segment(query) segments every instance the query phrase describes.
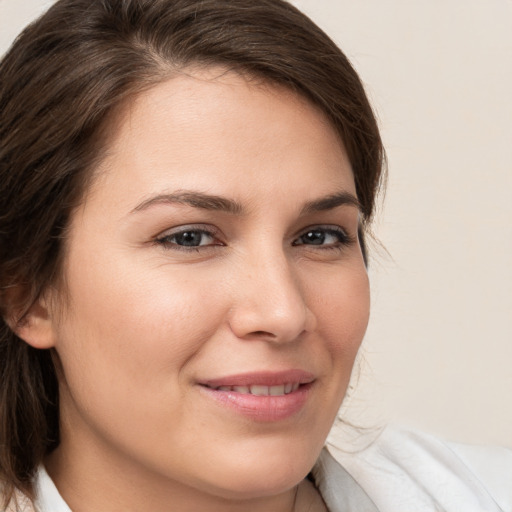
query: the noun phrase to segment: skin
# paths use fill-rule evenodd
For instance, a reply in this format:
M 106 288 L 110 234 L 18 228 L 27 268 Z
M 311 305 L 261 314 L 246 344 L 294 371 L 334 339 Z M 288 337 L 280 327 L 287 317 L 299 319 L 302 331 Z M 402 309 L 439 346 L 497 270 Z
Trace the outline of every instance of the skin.
M 217 70 L 194 70 L 158 85 L 134 98 L 118 119 L 105 158 L 81 206 L 72 216 L 64 268 L 66 294 L 50 293 L 35 306 L 22 334 L 36 348 L 55 347 L 63 369 L 60 376 L 62 443 L 47 461 L 47 469 L 72 511 L 291 511 L 298 486 L 314 465 L 346 391 L 354 360 L 366 329 L 369 312 L 368 278 L 357 238 L 359 211 L 355 204 L 344 204 L 319 211 L 303 211 L 306 204 L 338 193 L 356 195 L 350 164 L 338 136 L 319 110 L 294 93 Z M 199 381 L 240 373 L 300 369 L 315 375 L 307 401 L 298 413 L 279 421 L 259 422 L 220 405 L 201 392 Z M 212 194 L 237 203 L 239 211 L 230 212 L 173 202 L 151 201 L 155 196 L 185 191 Z M 301 487 L 296 510 L 314 502 L 321 510 L 321 502 L 309 486 Z M 178 233 L 184 226 L 200 240 L 200 247 L 183 247 Z M 321 245 L 312 244 L 306 233 L 313 231 Z

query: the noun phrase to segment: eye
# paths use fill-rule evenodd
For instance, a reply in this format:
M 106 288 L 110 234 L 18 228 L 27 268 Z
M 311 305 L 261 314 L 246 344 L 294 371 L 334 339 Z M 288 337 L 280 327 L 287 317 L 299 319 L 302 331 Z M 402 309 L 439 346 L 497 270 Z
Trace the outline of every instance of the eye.
M 330 226 L 330 227 L 316 226 L 308 229 L 295 240 L 292 245 L 296 246 L 301 245 L 316 246 L 320 246 L 324 248 L 337 248 L 349 245 L 355 241 L 353 237 L 346 233 L 346 231 L 339 227 Z
M 156 243 L 160 244 L 166 248 L 180 250 L 185 250 L 198 249 L 202 247 L 206 247 L 218 245 L 223 245 L 215 236 L 215 232 L 209 229 L 192 227 L 187 227 L 173 232 L 164 234 L 156 239 Z

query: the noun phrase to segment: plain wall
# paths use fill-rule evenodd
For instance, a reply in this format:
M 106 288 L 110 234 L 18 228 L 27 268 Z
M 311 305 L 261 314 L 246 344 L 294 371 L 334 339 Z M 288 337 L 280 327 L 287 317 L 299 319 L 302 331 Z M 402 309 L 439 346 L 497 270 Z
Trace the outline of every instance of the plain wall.
M 391 256 L 375 247 L 369 269 L 373 294 L 372 319 L 363 350 L 359 375 L 342 414 L 360 426 L 372 426 L 391 421 L 414 426 L 460 441 L 512 445 L 512 4 L 511 0 L 435 0 L 431 1 L 381 0 L 295 0 L 295 4 L 312 17 L 344 50 L 360 73 L 377 112 L 388 154 L 389 181 L 385 202 L 376 222 L 375 232 Z M 30 0 L 0 0 L 0 53 L 4 52 L 19 30 L 52 1 Z

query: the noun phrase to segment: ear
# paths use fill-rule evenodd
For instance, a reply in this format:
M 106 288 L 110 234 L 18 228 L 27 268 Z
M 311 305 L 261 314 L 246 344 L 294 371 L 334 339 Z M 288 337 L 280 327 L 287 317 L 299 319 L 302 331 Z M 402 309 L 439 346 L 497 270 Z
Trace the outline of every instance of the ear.
M 48 302 L 45 298 L 41 297 L 35 301 L 23 317 L 20 320 L 16 314 L 8 316 L 7 322 L 12 331 L 20 338 L 33 347 L 37 349 L 48 349 L 54 347 L 56 338 L 55 331 L 55 325 L 51 313 Z

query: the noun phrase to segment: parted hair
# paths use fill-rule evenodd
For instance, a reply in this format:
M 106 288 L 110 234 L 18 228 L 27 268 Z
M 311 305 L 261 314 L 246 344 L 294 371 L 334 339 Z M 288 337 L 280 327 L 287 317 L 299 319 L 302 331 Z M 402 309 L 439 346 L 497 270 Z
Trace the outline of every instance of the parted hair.
M 69 216 L 82 200 L 88 183 L 108 141 L 109 123 L 115 110 L 139 92 L 170 78 L 188 66 L 221 66 L 259 80 L 286 87 L 307 98 L 324 112 L 344 143 L 353 170 L 357 195 L 363 209 L 360 236 L 364 251 L 364 236 L 375 209 L 375 198 L 382 179 L 384 154 L 376 121 L 359 77 L 343 53 L 310 19 L 284 0 L 60 0 L 21 33 L 0 63 L 0 455 L 0 486 L 7 502 L 16 488 L 33 497 L 32 480 L 39 464 L 59 443 L 58 355 L 52 350 L 35 350 L 16 335 L 17 327 L 22 324 L 29 309 L 50 286 L 55 286 L 61 275 Z

